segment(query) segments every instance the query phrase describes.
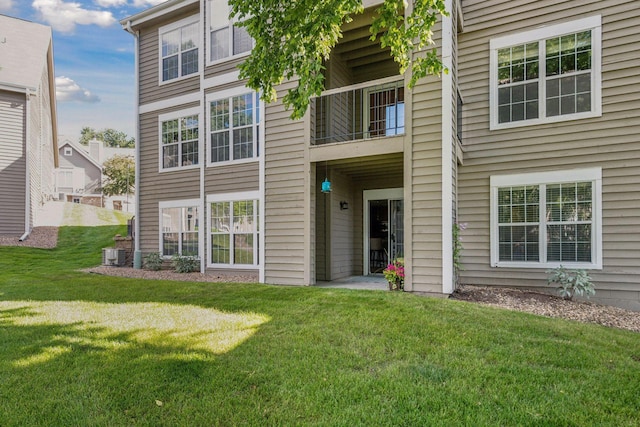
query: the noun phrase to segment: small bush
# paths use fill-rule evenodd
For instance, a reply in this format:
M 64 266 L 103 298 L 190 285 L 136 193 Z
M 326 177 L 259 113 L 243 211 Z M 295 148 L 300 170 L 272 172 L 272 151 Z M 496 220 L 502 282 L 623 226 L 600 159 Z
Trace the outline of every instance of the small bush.
M 595 288 L 588 273 L 584 269 L 568 270 L 561 266 L 557 268 L 546 272 L 552 274 L 548 279 L 548 284 L 555 283 L 560 285 L 557 289 L 561 297 L 567 300 L 572 300 L 575 295 L 583 296 L 584 294 L 587 298 L 590 296 L 595 295 Z
M 160 270 L 163 264 L 163 260 L 159 252 L 151 252 L 144 257 L 144 268 L 149 270 L 156 271 Z
M 194 272 L 199 269 L 199 261 L 197 257 L 189 256 L 184 256 L 177 254 L 173 256 L 172 261 L 176 272 L 181 273 L 185 273 Z

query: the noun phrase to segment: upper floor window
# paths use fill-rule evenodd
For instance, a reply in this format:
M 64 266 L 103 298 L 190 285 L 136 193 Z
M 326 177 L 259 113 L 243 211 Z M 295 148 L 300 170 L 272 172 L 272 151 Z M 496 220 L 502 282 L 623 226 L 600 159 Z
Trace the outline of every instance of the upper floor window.
M 491 129 L 496 129 L 597 116 L 601 115 L 601 16 L 596 16 L 567 23 L 555 25 L 491 40 L 491 74 L 490 79 Z
M 199 161 L 199 123 L 198 108 L 189 110 L 161 115 L 159 118 L 161 139 L 160 144 L 160 170 L 168 170 L 198 165 Z
M 199 45 L 198 41 L 199 25 L 196 17 L 182 20 L 160 29 L 160 68 L 161 82 L 165 82 L 192 74 L 198 72 L 198 57 Z
M 211 132 L 210 139 L 210 162 L 213 163 L 256 158 L 259 154 L 260 130 L 260 112 L 259 95 L 254 92 L 242 94 L 215 99 L 209 103 L 210 127 Z
M 64 156 L 72 156 L 73 152 L 72 148 L 70 147 L 64 147 Z
M 588 169 L 533 173 L 491 177 L 491 254 L 492 266 L 503 267 L 555 267 L 562 265 L 584 268 L 602 268 L 601 197 L 601 169 Z
M 210 43 L 209 62 L 217 61 L 226 58 L 248 52 L 253 48 L 253 41 L 245 28 L 233 24 L 236 23 L 229 18 L 230 7 L 227 0 L 209 0 L 210 34 Z

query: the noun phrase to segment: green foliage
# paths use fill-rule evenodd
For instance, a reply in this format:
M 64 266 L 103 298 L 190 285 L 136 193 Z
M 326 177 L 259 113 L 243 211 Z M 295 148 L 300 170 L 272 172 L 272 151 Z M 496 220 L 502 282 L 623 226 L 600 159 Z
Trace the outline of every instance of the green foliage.
M 389 290 L 403 290 L 404 288 L 405 271 L 404 268 L 404 258 L 396 258 L 383 270 L 383 274 L 385 278 L 389 284 Z
M 559 284 L 557 290 L 562 298 L 569 300 L 572 300 L 575 295 L 583 296 L 584 295 L 588 297 L 594 295 L 595 295 L 595 288 L 588 273 L 583 269 L 568 270 L 561 265 L 557 268 L 546 272 L 551 275 L 548 279 L 548 284 L 555 283 Z
M 107 196 L 128 194 L 134 192 L 135 178 L 135 162 L 132 156 L 115 155 L 103 163 L 103 173 L 106 177 L 101 191 Z
M 149 252 L 144 258 L 144 268 L 148 270 L 157 271 L 161 269 L 163 264 L 163 260 L 159 252 Z
M 187 273 L 199 271 L 200 263 L 198 258 L 193 256 L 186 256 L 175 254 L 172 258 L 172 263 L 177 273 Z
M 232 10 L 231 15 L 239 19 L 256 42 L 249 58 L 240 65 L 240 77 L 248 80 L 248 86 L 260 92 L 264 101 L 271 102 L 277 100 L 276 87 L 286 79 L 297 79 L 297 87 L 288 90 L 282 101 L 287 109 L 292 109 L 291 118 L 296 119 L 302 118 L 306 111 L 311 97 L 320 95 L 324 88 L 323 61 L 327 60 L 333 48 L 341 37 L 343 24 L 351 22 L 354 16 L 364 11 L 362 0 L 301 0 L 291 3 L 278 0 L 229 0 Z M 433 43 L 431 30 L 439 15 L 448 15 L 443 0 L 415 0 L 412 13 L 405 18 L 405 1 L 385 0 L 383 5 L 379 8 L 370 28 L 373 41 L 379 36 L 383 47 L 390 47 L 393 58 L 399 64 L 402 74 L 411 67 L 412 73 L 410 88 L 420 78 L 430 74 L 438 75 L 444 68 L 434 50 L 413 56 L 415 51 L 422 51 Z
M 457 281 L 458 273 L 464 269 L 461 262 L 461 256 L 463 248 L 461 234 L 460 236 L 461 231 L 466 229 L 466 223 L 461 223 L 455 222 L 453 225 L 452 237 L 453 251 L 453 262 L 454 272 Z
M 88 145 L 91 140 L 95 139 L 104 142 L 108 147 L 135 148 L 135 140 L 132 136 L 130 139 L 126 133 L 109 128 L 98 131 L 90 127 L 83 127 L 81 131 L 79 142 L 84 145 Z

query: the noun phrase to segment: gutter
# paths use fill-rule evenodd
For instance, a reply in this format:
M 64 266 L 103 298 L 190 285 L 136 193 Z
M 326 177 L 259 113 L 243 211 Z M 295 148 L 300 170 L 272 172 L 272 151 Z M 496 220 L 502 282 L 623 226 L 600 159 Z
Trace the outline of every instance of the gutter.
M 136 217 L 134 225 L 134 269 L 142 269 L 142 254 L 140 248 L 140 220 L 139 216 L 140 208 L 140 160 L 141 152 L 139 106 L 139 31 L 134 31 L 131 26 L 131 21 L 129 20 L 124 28 L 129 33 L 134 36 L 135 44 L 135 63 L 134 67 L 135 83 L 135 87 L 134 91 L 135 95 L 135 118 L 136 122 L 135 129 L 136 146 L 135 167 L 135 191 Z

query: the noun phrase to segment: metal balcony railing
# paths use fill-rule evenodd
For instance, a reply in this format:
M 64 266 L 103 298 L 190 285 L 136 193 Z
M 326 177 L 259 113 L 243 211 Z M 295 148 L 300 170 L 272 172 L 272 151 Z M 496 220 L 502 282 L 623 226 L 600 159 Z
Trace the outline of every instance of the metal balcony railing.
M 404 80 L 394 77 L 326 91 L 319 97 L 312 99 L 311 104 L 311 145 L 320 145 L 324 144 L 400 135 L 405 133 L 404 122 Z

